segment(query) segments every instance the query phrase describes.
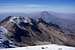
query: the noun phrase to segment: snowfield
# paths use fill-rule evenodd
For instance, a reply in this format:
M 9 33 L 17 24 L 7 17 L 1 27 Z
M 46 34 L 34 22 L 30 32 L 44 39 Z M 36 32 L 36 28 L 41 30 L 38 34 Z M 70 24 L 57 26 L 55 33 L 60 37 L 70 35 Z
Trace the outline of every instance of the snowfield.
M 75 50 L 75 47 L 71 47 L 63 46 L 52 44 L 48 45 L 46 45 L 34 46 L 23 47 L 11 48 L 0 49 L 1 50 Z

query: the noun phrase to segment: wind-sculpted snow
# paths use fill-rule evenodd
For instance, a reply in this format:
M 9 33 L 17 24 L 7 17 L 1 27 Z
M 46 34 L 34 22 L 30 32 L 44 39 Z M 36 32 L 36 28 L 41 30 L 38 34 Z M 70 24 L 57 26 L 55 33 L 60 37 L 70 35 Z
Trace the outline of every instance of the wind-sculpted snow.
M 6 33 L 8 33 L 7 29 L 6 29 L 2 26 L 0 26 L 0 48 L 11 48 L 15 47 L 11 41 L 6 37 Z
M 5 28 L 1 26 L 0 29 L 0 43 L 3 41 L 7 40 L 6 36 L 5 38 L 5 33 L 7 33 L 7 29 L 5 29 Z

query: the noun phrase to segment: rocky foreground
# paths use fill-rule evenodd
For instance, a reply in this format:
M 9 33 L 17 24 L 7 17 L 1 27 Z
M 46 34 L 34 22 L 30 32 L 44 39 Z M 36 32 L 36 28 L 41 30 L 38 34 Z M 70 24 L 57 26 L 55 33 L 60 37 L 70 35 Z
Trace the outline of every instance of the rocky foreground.
M 10 16 L 4 19 L 4 20 L 0 22 L 0 47 L 3 48 L 10 48 L 21 47 L 32 46 L 39 45 L 52 44 L 56 44 L 69 46 L 73 46 L 74 48 L 75 44 L 75 36 L 73 35 L 68 34 L 70 35 L 67 34 L 66 36 L 64 33 L 64 30 L 63 32 L 59 25 L 51 23 L 52 22 L 48 23 L 41 18 L 42 17 L 35 19 L 34 19 L 30 17 L 26 17 L 18 16 L 19 17 L 14 16 Z

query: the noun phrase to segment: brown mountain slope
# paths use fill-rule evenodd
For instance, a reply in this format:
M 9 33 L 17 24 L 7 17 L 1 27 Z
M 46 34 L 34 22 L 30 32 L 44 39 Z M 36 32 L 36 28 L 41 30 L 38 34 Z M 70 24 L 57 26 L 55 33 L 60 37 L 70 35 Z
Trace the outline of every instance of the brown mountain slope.
M 64 35 L 64 32 L 61 30 L 62 29 L 54 26 L 51 26 L 42 19 L 40 17 L 40 20 L 39 18 L 37 22 L 35 19 L 29 18 L 30 22 L 31 23 L 25 23 L 24 21 L 20 20 L 18 20 L 23 22 L 19 22 L 19 25 L 18 22 L 16 23 L 10 21 L 11 18 L 10 18 L 6 21 L 1 22 L 0 26 L 1 26 L 5 27 L 8 31 L 9 32 L 5 34 L 8 35 L 6 37 L 13 42 L 16 46 L 21 46 L 19 47 L 26 46 L 32 45 L 30 46 L 34 45 L 38 45 L 49 44 L 57 44 L 62 45 L 75 46 L 75 38 L 71 38 L 73 37 L 75 36 L 70 37 L 72 36 L 70 35 Z

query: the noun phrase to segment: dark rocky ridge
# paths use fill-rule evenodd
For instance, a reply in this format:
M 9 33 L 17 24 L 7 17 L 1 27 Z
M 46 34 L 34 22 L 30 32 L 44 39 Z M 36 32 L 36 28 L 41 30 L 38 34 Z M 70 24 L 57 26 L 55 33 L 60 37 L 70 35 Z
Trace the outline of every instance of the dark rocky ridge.
M 19 24 L 18 22 L 16 23 L 10 22 L 11 17 L 10 19 L 10 17 L 12 16 L 9 17 L 4 20 L 2 20 L 4 21 L 0 23 L 0 26 L 2 26 L 8 30 L 8 33 L 6 33 L 7 36 L 6 37 L 14 43 L 14 45 L 18 46 L 19 47 L 31 46 L 36 45 L 52 44 L 66 45 L 71 46 L 75 46 L 75 38 L 71 38 L 73 37 L 75 36 L 70 37 L 72 36 L 70 35 L 65 35 L 61 28 L 57 25 L 52 23 L 48 23 L 41 18 L 38 19 L 38 21 L 32 18 L 27 18 L 31 21 L 27 23 L 23 22 L 25 21 L 19 20 Z

